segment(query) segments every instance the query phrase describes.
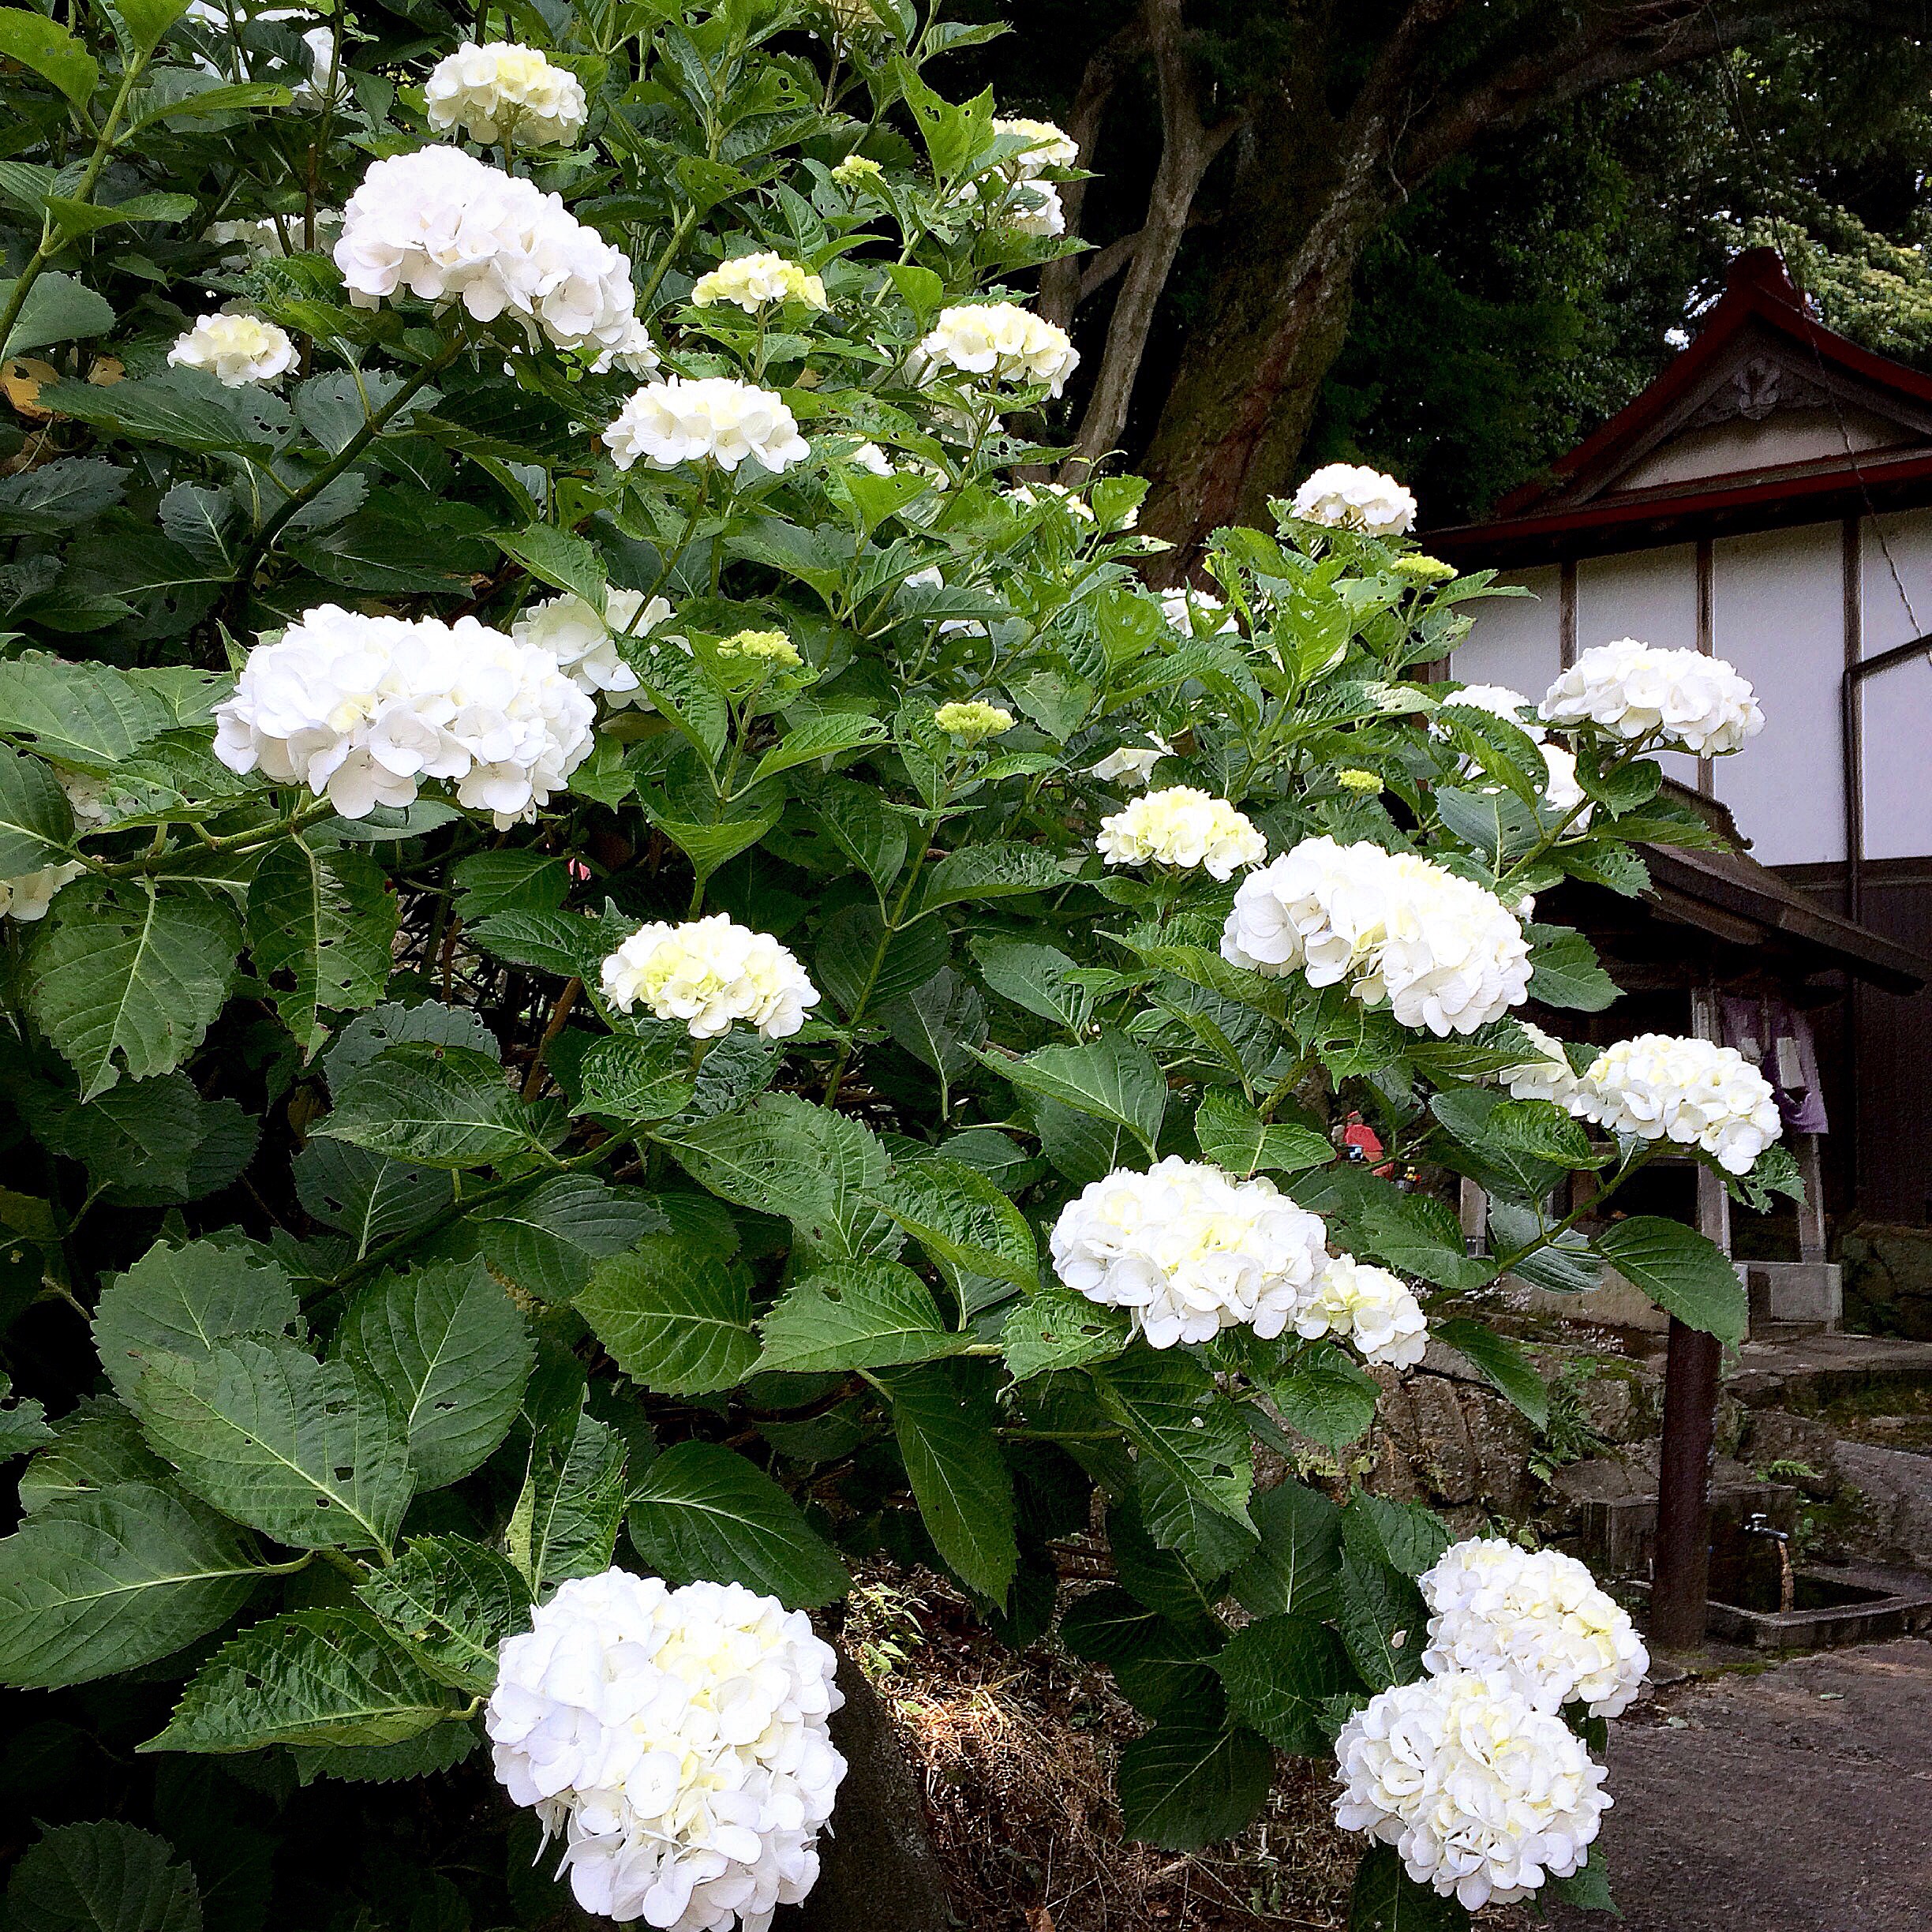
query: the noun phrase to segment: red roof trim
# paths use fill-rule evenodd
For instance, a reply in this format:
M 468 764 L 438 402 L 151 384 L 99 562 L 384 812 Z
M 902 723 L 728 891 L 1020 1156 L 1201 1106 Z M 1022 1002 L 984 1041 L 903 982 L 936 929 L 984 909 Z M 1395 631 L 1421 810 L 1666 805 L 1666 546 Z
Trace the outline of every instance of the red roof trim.
M 1864 350 L 1813 320 L 1774 249 L 1749 250 L 1733 261 L 1724 292 L 1696 338 L 1631 403 L 1551 466 L 1547 475 L 1506 496 L 1485 522 L 1426 534 L 1428 542 L 1440 549 L 1500 561 L 1504 551 L 1543 548 L 1559 536 L 1628 528 L 1663 519 L 1705 525 L 1725 510 L 1792 499 L 1810 504 L 1810 515 L 1829 515 L 1821 500 L 1836 492 L 1859 492 L 1882 478 L 1888 488 L 1932 474 L 1922 456 L 1887 462 L 1879 452 L 1810 475 L 1713 489 L 1708 479 L 1677 490 L 1566 511 L 1560 506 L 1566 494 L 1581 478 L 1614 466 L 1699 387 L 1747 328 L 1761 328 L 1863 383 L 1924 406 L 1932 406 L 1932 378 Z M 1804 520 L 1781 515 L 1770 521 Z

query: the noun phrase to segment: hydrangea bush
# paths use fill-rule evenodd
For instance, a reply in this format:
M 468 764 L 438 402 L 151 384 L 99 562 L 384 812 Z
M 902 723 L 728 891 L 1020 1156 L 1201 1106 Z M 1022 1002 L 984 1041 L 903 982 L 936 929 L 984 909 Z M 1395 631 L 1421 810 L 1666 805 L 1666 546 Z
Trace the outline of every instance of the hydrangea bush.
M 1337 1757 L 1341 1818 L 1370 1835 L 1358 1909 L 1432 1923 L 1542 1886 L 1599 1902 L 1600 1722 L 1628 1695 L 1635 1639 L 1586 1578 L 1350 1488 L 1383 1372 L 1453 1350 L 1536 1418 L 1543 1385 L 1481 1310 L 1501 1274 L 1578 1287 L 1606 1263 L 1702 1328 L 1739 1335 L 1744 1302 L 1723 1256 L 1687 1227 L 1638 1215 L 1587 1241 L 1551 1203 L 1572 1173 L 1606 1196 L 1670 1146 L 1754 1200 L 1791 1178 L 1761 1084 L 1733 1054 L 1650 1036 L 1599 1054 L 1522 1021 L 1614 999 L 1586 940 L 1535 912 L 1566 877 L 1641 891 L 1640 841 L 1707 840 L 1650 754 L 1733 750 L 1762 721 L 1728 667 L 1628 643 L 1588 653 L 1539 704 L 1437 676 L 1486 586 L 1418 552 L 1408 492 L 1369 472 L 1324 470 L 1267 530 L 1224 531 L 1187 590 L 1150 592 L 1131 477 L 1046 479 L 1075 350 L 1026 301 L 1076 153 L 1056 128 L 936 91 L 948 54 L 987 36 L 894 0 L 370 4 L 350 17 L 224 0 L 2 9 L 4 242 L 0 845 L 9 1126 L 0 1446 L 18 1471 L 17 1521 L 0 1543 L 0 1667 L 17 1790 L 54 1826 L 13 1873 L 11 1914 L 28 1924 L 542 1923 L 560 1902 L 683 1932 L 754 1931 L 809 1890 L 837 1815 L 833 1635 L 854 1565 L 881 1556 L 945 1571 L 1008 1642 L 1046 1636 L 1109 1668 L 1146 1724 L 1118 1764 L 1125 1829 L 1176 1849 L 1237 1833 L 1264 1803 L 1278 1751 Z M 1112 1581 L 1065 1601 L 1065 1541 L 1104 1534 Z M 1446 1193 L 1460 1175 L 1488 1190 L 1488 1252 L 1471 1254 Z M 1352 1117 L 1374 1124 L 1386 1167 L 1337 1157 Z M 1311 1473 L 1256 1489 L 1258 1448 Z

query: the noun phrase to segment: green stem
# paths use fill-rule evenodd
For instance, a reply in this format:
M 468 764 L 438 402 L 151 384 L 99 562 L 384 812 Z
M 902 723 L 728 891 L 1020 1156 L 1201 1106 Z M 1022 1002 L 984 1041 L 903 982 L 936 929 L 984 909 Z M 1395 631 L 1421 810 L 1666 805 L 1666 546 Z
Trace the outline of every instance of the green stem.
M 1554 1241 L 1584 1218 L 1600 1209 L 1604 1202 L 1650 1161 L 1657 1150 L 1653 1148 L 1641 1151 L 1611 1181 L 1554 1224 L 1541 1230 L 1535 1239 L 1494 1259 L 1499 1275 L 1507 1272 L 1526 1256 Z
M 144 53 L 125 69 L 120 86 L 97 140 L 94 151 L 72 199 L 84 204 L 90 202 L 114 143 L 118 128 L 129 99 L 152 55 Z M 44 219 L 43 236 L 36 250 L 14 283 L 4 308 L 0 308 L 0 346 L 9 339 L 33 286 L 46 267 L 69 245 L 50 215 Z
M 455 361 L 470 341 L 467 328 L 463 326 L 440 354 L 417 369 L 386 403 L 365 420 L 339 452 L 302 488 L 288 497 L 256 533 L 236 571 L 232 588 L 234 597 L 245 594 L 258 567 L 291 519 L 349 468 L 424 388 Z

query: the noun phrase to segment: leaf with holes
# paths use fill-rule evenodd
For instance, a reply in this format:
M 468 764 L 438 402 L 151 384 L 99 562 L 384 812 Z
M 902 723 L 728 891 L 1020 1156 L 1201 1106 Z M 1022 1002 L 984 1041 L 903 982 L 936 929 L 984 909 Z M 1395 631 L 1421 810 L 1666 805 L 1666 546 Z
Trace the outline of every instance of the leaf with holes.
M 258 972 L 273 983 L 284 975 L 290 984 L 275 993 L 277 1010 L 302 1046 L 305 1058 L 312 1058 L 328 1039 L 329 1030 L 320 1012 L 354 1010 L 375 1005 L 387 988 L 398 919 L 398 901 L 382 867 L 370 853 L 344 848 L 314 848 L 298 836 L 278 841 L 264 855 L 249 887 L 246 919 L 249 944 Z
M 753 1325 L 750 1273 L 741 1264 L 691 1246 L 674 1234 L 647 1235 L 630 1252 L 597 1263 L 575 1305 L 627 1375 L 642 1386 L 662 1395 L 695 1395 L 733 1387 L 753 1370 L 761 1352 Z
M 486 1696 L 496 1683 L 498 1646 L 504 1638 L 528 1626 L 531 1608 L 530 1590 L 523 1575 L 507 1557 L 486 1546 L 454 1534 L 417 1537 L 392 1566 L 375 1571 L 357 1587 L 357 1596 L 432 1673 L 460 1690 Z

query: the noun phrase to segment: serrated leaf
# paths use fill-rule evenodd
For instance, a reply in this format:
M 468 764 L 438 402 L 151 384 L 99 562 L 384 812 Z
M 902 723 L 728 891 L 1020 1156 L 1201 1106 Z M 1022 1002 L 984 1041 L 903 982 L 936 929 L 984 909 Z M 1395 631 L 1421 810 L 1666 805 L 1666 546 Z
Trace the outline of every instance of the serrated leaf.
M 1008 1196 L 989 1178 L 944 1155 L 934 1155 L 900 1164 L 886 1189 L 878 1196 L 879 1205 L 941 1266 L 986 1275 L 1028 1290 L 1037 1285 L 1039 1271 L 1037 1244 L 1030 1226 Z
M 334 1342 L 332 1353 L 363 1366 L 401 1410 L 417 1490 L 444 1488 L 475 1470 L 504 1439 L 517 1413 L 535 1354 L 521 1316 L 502 1287 L 479 1263 L 388 1274 L 356 1297 Z
M 1431 1196 L 1401 1193 L 1391 1184 L 1379 1184 L 1363 1192 L 1351 1209 L 1349 1219 L 1358 1245 L 1392 1268 L 1456 1292 L 1469 1292 L 1488 1282 L 1496 1274 L 1493 1262 L 1467 1254 L 1458 1219 L 1447 1204 Z
M 490 541 L 541 582 L 556 590 L 575 595 L 601 616 L 605 606 L 606 575 L 602 560 L 594 545 L 580 536 L 549 524 L 535 524 L 518 533 L 495 532 Z
M 1009 1372 L 1017 1382 L 1045 1372 L 1110 1359 L 1122 1352 L 1131 1339 L 1130 1324 L 1124 1311 L 1103 1307 L 1071 1292 L 1057 1287 L 1043 1290 L 1013 1303 L 999 1335 Z
M 586 1413 L 572 1413 L 535 1430 L 523 1488 L 514 1510 L 506 1537 L 509 1555 L 538 1596 L 558 1581 L 597 1574 L 609 1567 L 624 1508 L 625 1444 L 613 1432 Z
M 175 727 L 178 721 L 163 698 L 137 675 L 96 663 L 69 664 L 39 653 L 0 663 L 0 730 L 32 736 L 44 755 L 88 766 L 110 766 Z M 97 459 L 51 464 L 6 481 L 14 491 L 49 471 L 107 471 L 114 480 L 111 492 L 117 498 L 126 473 Z M 99 501 L 102 481 L 92 474 L 75 481 L 84 503 Z M 9 515 L 9 500 L 0 496 L 0 522 Z
M 694 1395 L 731 1388 L 753 1371 L 761 1353 L 753 1325 L 750 1274 L 743 1264 L 689 1245 L 673 1234 L 646 1236 L 629 1252 L 597 1263 L 575 1305 L 627 1375 L 642 1386 L 663 1395 Z
M 444 1722 L 395 1744 L 377 1746 L 334 1746 L 298 1745 L 289 1747 L 298 1781 L 305 1786 L 324 1777 L 350 1782 L 385 1784 L 429 1777 L 453 1769 L 472 1754 L 479 1740 L 474 1725 L 458 1720 Z
M 340 1360 L 321 1364 L 293 1341 L 239 1337 L 215 1345 L 200 1362 L 159 1354 L 148 1358 L 132 1402 L 152 1447 L 176 1467 L 184 1484 L 224 1513 L 294 1548 L 390 1548 L 413 1489 L 406 1436 L 384 1391 L 365 1371 Z
M 757 1372 L 827 1372 L 897 1366 L 934 1359 L 966 1347 L 972 1337 L 944 1327 L 930 1290 L 912 1271 L 895 1262 L 871 1260 L 833 1265 L 793 1285 L 762 1320 L 763 1352 L 756 1365 Z
M 999 1604 L 1005 1602 L 1018 1561 L 1012 1479 L 994 1433 L 998 1416 L 985 1381 L 966 1378 L 953 1365 L 935 1365 L 893 1375 L 886 1381 L 895 1432 L 922 1519 L 940 1555 L 968 1586 Z
M 1167 1101 L 1168 1088 L 1158 1063 L 1147 1050 L 1118 1033 L 1110 1032 L 1080 1046 L 1050 1046 L 1021 1058 L 976 1050 L 975 1058 L 1013 1084 L 1131 1132 L 1153 1159 Z
M 230 1753 L 283 1744 L 382 1746 L 398 1743 L 450 1719 L 462 1709 L 462 1695 L 433 1674 L 366 1608 L 346 1606 L 302 1611 L 268 1619 L 226 1644 L 189 1683 L 165 1730 L 137 1748 L 144 1752 L 169 1750 Z
M 921 906 L 927 912 L 950 904 L 1052 890 L 1067 883 L 1067 877 L 1054 853 L 1043 848 L 996 841 L 963 847 L 936 862 L 928 873 Z
M 1270 1380 L 1267 1391 L 1287 1425 L 1334 1451 L 1359 1440 L 1372 1424 L 1380 1391 L 1377 1383 L 1339 1348 L 1328 1343 L 1305 1354 L 1290 1370 Z
M 1121 1750 L 1116 1774 L 1123 1830 L 1129 1837 L 1174 1852 L 1196 1850 L 1236 1836 L 1246 1827 L 1266 1800 L 1275 1765 L 1268 1745 L 1256 1733 L 1216 1713 L 1178 1713 L 1165 1718 Z
M 633 1489 L 627 1523 L 632 1542 L 650 1570 L 678 1584 L 702 1579 L 736 1582 L 777 1597 L 790 1608 L 813 1608 L 844 1596 L 851 1581 L 836 1552 L 807 1523 L 787 1493 L 747 1458 L 723 1445 L 686 1441 L 665 1451 L 643 1473 Z
M 1178 1550 L 1204 1574 L 1223 1574 L 1253 1545 L 1256 1532 L 1246 1507 L 1252 1482 L 1252 1450 L 1241 1415 L 1199 1364 L 1178 1352 L 1141 1348 L 1089 1370 L 1103 1406 L 1133 1443 L 1140 1465 L 1159 1471 L 1163 1480 L 1151 1490 L 1142 1485 L 1142 1508 L 1146 1528 L 1158 1544 Z
M 1744 1339 L 1749 1324 L 1748 1300 L 1732 1261 L 1709 1237 L 1683 1223 L 1656 1216 L 1641 1215 L 1611 1224 L 1593 1238 L 1592 1249 L 1646 1296 L 1685 1324 L 1735 1344 Z
M 745 1111 L 661 1135 L 665 1144 L 702 1186 L 733 1204 L 788 1219 L 807 1256 L 815 1262 L 895 1252 L 900 1237 L 890 1217 L 874 1202 L 888 1192 L 890 1162 L 879 1139 L 858 1121 L 790 1095 L 768 1095 Z
M 275 992 L 276 1009 L 309 1058 L 327 1042 L 329 1031 L 318 1009 L 354 1010 L 372 1006 L 382 998 L 391 970 L 399 905 L 381 865 L 367 852 L 313 847 L 298 836 L 274 844 L 263 857 L 249 886 L 246 921 L 249 945 L 259 973 L 271 980 L 284 973 L 294 983 Z
M 32 11 L 9 7 L 0 16 L 0 51 L 51 82 L 76 107 L 84 107 L 99 81 L 98 66 L 84 46 L 54 21 Z
M 93 1319 L 93 1340 L 104 1372 L 120 1398 L 132 1407 L 143 1369 L 155 1357 L 166 1354 L 192 1363 L 208 1361 L 219 1345 L 238 1335 L 280 1336 L 301 1327 L 300 1305 L 282 1267 L 256 1245 L 200 1241 L 178 1247 L 159 1242 L 101 1290 Z
M 779 773 L 850 750 L 882 741 L 886 731 L 878 721 L 859 712 L 826 712 L 803 719 L 788 732 L 781 741 L 763 754 L 752 773 L 749 784 L 754 787 Z
M 1351 1662 L 1363 1679 L 1376 1691 L 1413 1681 L 1422 1675 L 1428 1620 L 1427 1611 L 1416 1584 L 1385 1561 L 1359 1553 L 1345 1544 L 1341 1561 L 1341 1603 L 1335 1620 Z
M 1195 1116 L 1196 1133 L 1204 1159 L 1244 1177 L 1263 1170 L 1292 1174 L 1326 1164 L 1336 1158 L 1336 1151 L 1324 1136 L 1308 1127 L 1263 1122 L 1254 1108 L 1234 1093 L 1215 1092 L 1204 1097 Z
M 464 1047 L 493 1058 L 500 1058 L 495 1039 L 478 1013 L 427 1000 L 412 1005 L 390 1001 L 355 1017 L 345 1026 L 321 1059 L 324 1076 L 333 1093 L 390 1047 L 414 1041 Z
M 530 1145 L 529 1115 L 495 1059 L 471 1048 L 410 1040 L 389 1048 L 339 1084 L 332 1110 L 313 1130 L 318 1136 L 343 1140 L 421 1166 L 453 1169 L 489 1164 Z
M 1084 987 L 1068 976 L 1078 970 L 1075 960 L 1052 946 L 1020 940 L 975 938 L 970 945 L 987 984 L 994 991 L 1036 1016 L 1055 1021 L 1076 1032 L 1084 1031 L 1091 1009 L 1091 998 Z
M 1295 1754 L 1320 1756 L 1330 1749 L 1323 1724 L 1322 1703 L 1345 1688 L 1349 1677 L 1339 1645 L 1324 1624 L 1304 1615 L 1283 1614 L 1263 1618 L 1236 1634 L 1215 1661 L 1231 1712 L 1279 1749 Z
M 134 1417 L 114 1397 L 85 1397 L 51 1428 L 51 1440 L 34 1455 L 20 1476 L 19 1496 L 22 1513 L 29 1516 L 52 1503 L 95 1494 L 120 1483 L 137 1482 L 165 1486 L 170 1477 L 167 1467 L 148 1451 Z
M 211 1510 L 155 1482 L 122 1481 L 45 1499 L 17 1532 L 0 1542 L 0 1683 L 26 1688 L 55 1688 L 134 1670 L 172 1653 L 223 1625 L 245 1604 L 262 1576 L 260 1561 L 233 1524 Z
M 432 1672 L 459 1690 L 486 1696 L 496 1682 L 498 1646 L 504 1638 L 528 1626 L 531 1604 L 530 1586 L 514 1563 L 498 1552 L 459 1536 L 444 1535 L 417 1538 L 392 1566 L 376 1571 L 356 1587 L 358 1597 Z
M 1385 1561 L 1404 1577 L 1419 1578 L 1427 1572 L 1455 1539 L 1447 1525 L 1431 1510 L 1421 1503 L 1399 1502 L 1358 1490 L 1342 1512 L 1342 1546 L 1364 1561 Z
M 200 1932 L 203 1913 L 194 1875 L 165 1840 L 117 1820 L 102 1820 L 51 1829 L 22 1855 L 9 1878 L 6 1893 L 7 1923 L 17 1932 Z
M 68 856 L 66 848 L 74 828 L 71 807 L 51 768 L 39 758 L 9 747 L 0 747 L 0 876 L 14 878 L 58 863 Z
M 1290 1477 L 1254 1498 L 1249 1511 L 1260 1535 L 1260 1548 L 1232 1575 L 1228 1586 L 1244 1608 L 1259 1619 L 1290 1613 L 1319 1621 L 1334 1616 L 1339 1605 L 1341 1511 L 1329 1498 Z
M 226 1000 L 242 934 L 236 917 L 219 899 L 196 893 L 174 895 L 82 880 L 62 892 L 34 941 L 28 960 L 28 1002 L 42 1031 L 79 1076 L 83 1099 L 93 1099 L 125 1075 L 135 1080 L 168 1072 L 197 1047 Z
M 1184 1625 L 1148 1608 L 1123 1589 L 1108 1586 L 1082 1597 L 1065 1613 L 1060 1628 L 1061 1642 L 1073 1655 L 1107 1667 L 1121 1694 L 1137 1709 L 1153 1717 L 1211 1701 L 1216 1689 L 1214 1660 L 1226 1634 L 1217 1623 L 1204 1619 Z
M 469 1224 L 492 1268 L 540 1301 L 555 1305 L 569 1301 L 584 1288 L 595 1261 L 631 1251 L 644 1237 L 669 1232 L 671 1224 L 653 1197 L 635 1189 L 611 1186 L 591 1174 L 547 1175 L 524 1193 L 475 1209 Z
M 305 1211 L 322 1224 L 348 1237 L 358 1260 L 381 1242 L 425 1228 L 454 1202 L 453 1178 L 447 1171 L 406 1163 L 346 1141 L 316 1138 L 300 1151 L 291 1164 L 297 1196 Z
M 1551 1007 L 1589 1012 L 1601 1011 L 1619 998 L 1619 990 L 1599 962 L 1594 949 L 1582 934 L 1561 928 L 1533 925 L 1526 929 L 1532 943 L 1529 998 Z

